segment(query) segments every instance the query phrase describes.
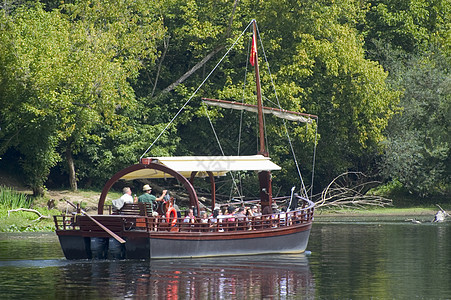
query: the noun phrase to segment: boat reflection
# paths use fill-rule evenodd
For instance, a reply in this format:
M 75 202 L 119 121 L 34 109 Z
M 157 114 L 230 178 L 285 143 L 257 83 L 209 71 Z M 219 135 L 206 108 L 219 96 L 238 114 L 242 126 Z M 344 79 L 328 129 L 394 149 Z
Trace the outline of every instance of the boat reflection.
M 296 255 L 274 255 L 254 256 L 168 260 L 138 261 L 93 261 L 89 263 L 83 262 L 84 268 L 75 267 L 79 273 L 75 274 L 71 272 L 65 274 L 66 280 L 79 281 L 77 285 L 83 286 L 88 294 L 111 298 L 121 297 L 131 297 L 139 299 L 246 299 L 254 298 L 267 299 L 276 299 L 295 296 L 301 298 L 314 298 L 315 292 L 315 286 L 307 258 L 303 253 Z M 75 263 L 68 268 L 74 272 Z
M 149 295 L 169 299 L 176 299 L 180 296 L 196 299 L 227 298 L 248 299 L 252 297 L 269 299 L 278 298 L 282 295 L 314 295 L 314 286 L 307 259 L 304 255 L 280 256 L 229 257 L 208 259 L 170 261 L 159 261 L 151 263 L 151 272 L 142 276 L 137 283 L 136 295 Z

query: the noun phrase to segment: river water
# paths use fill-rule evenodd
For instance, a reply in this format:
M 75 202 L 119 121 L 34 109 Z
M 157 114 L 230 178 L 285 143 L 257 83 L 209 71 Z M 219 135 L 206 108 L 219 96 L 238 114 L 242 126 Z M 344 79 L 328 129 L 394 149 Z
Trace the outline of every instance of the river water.
M 0 299 L 231 299 L 451 299 L 451 222 L 439 224 L 427 222 L 420 224 L 390 219 L 344 219 L 317 220 L 313 227 L 307 253 L 300 255 L 274 255 L 173 260 L 69 261 L 64 258 L 55 233 L 0 233 Z

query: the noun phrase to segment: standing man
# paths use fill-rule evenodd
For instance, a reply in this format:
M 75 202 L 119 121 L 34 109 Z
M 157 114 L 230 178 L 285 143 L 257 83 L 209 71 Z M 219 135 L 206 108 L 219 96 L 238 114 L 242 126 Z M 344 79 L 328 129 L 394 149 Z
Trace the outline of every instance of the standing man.
M 167 190 L 163 190 L 162 195 L 158 198 L 155 196 L 151 194 L 152 188 L 147 184 L 143 186 L 143 191 L 144 193 L 138 197 L 138 202 L 147 203 L 152 203 L 152 209 L 153 211 L 153 206 L 156 201 L 162 201 L 167 192 Z M 158 216 L 158 213 L 152 211 L 152 215 L 154 216 Z

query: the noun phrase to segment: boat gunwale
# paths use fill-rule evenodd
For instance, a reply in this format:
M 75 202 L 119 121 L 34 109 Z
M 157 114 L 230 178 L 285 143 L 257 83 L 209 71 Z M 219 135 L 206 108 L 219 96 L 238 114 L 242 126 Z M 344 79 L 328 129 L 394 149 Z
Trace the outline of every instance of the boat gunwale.
M 224 222 L 212 223 L 200 223 L 198 217 L 196 223 L 187 223 L 183 222 L 184 218 L 177 218 L 176 231 L 170 231 L 169 223 L 161 222 L 161 217 L 146 216 L 140 215 L 123 215 L 119 214 L 103 215 L 92 215 L 90 216 L 104 223 L 111 222 L 107 226 L 114 232 L 123 237 L 143 236 L 158 239 L 199 240 L 232 239 L 244 239 L 283 235 L 307 230 L 311 228 L 313 221 L 314 203 L 307 199 L 297 196 L 310 206 L 308 206 L 291 211 L 259 216 L 246 217 L 246 220 L 239 220 L 235 217 L 235 221 L 229 221 L 223 219 Z M 71 235 L 75 234 L 88 237 L 102 236 L 107 237 L 108 233 L 101 231 L 87 216 L 77 215 L 67 215 L 63 214 L 54 216 L 56 227 L 56 233 L 59 235 Z M 127 224 L 131 224 L 129 230 L 125 229 Z M 139 222 L 142 226 L 136 226 Z

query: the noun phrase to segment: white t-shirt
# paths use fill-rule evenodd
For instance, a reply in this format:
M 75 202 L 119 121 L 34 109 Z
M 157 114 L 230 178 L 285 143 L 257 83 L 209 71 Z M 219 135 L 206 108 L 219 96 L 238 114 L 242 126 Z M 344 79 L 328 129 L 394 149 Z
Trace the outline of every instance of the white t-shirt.
M 134 201 L 132 196 L 128 194 L 124 194 L 119 198 L 121 199 L 125 202 L 123 203 L 133 203 Z

